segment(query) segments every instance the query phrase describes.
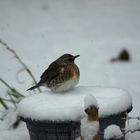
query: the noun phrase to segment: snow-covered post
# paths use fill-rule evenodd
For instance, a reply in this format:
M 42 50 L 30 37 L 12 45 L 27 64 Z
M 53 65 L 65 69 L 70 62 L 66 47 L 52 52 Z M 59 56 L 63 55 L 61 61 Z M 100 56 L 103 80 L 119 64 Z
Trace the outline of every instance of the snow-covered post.
M 26 122 L 29 133 L 32 140 L 36 139 L 41 140 L 47 139 L 48 140 L 58 140 L 56 139 L 65 140 L 73 140 L 80 136 L 80 120 L 86 116 L 85 112 L 84 99 L 88 94 L 90 94 L 95 97 L 98 103 L 99 109 L 99 116 L 100 128 L 100 140 L 104 140 L 103 136 L 104 130 L 106 127 L 112 124 L 117 124 L 122 130 L 125 126 L 125 120 L 122 118 L 125 117 L 125 112 L 130 112 L 132 108 L 132 99 L 130 95 L 125 91 L 120 89 L 112 88 L 90 87 L 79 86 L 74 88 L 75 89 L 70 90 L 65 93 L 53 93 L 49 91 L 42 93 L 30 96 L 23 99 L 18 106 L 18 113 L 21 118 Z M 91 104 L 95 101 L 92 97 L 89 103 L 90 97 L 89 98 L 86 107 L 90 102 Z M 90 110 L 86 110 L 87 112 Z M 123 138 L 122 140 L 124 140 L 124 136 Z
M 85 117 L 81 120 L 81 140 L 100 140 L 99 127 L 99 116 L 98 109 L 99 109 L 97 101 L 94 96 L 90 95 L 87 95 L 84 99 L 85 113 L 86 111 L 87 116 Z

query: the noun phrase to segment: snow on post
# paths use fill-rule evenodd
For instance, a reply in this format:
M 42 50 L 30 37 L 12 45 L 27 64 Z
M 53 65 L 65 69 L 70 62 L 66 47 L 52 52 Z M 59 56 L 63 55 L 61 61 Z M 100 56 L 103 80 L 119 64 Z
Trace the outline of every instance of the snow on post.
M 91 95 L 87 95 L 84 99 L 85 112 L 87 113 L 87 116 L 82 119 L 81 122 L 81 137 L 85 140 L 93 140 L 96 136 L 96 140 L 99 140 L 99 121 L 98 108 L 98 104 L 96 99 L 93 95 L 89 94 Z
M 99 127 L 99 122 L 98 121 L 94 121 L 92 122 L 88 121 L 88 120 L 86 117 L 82 119 L 81 122 L 81 135 L 84 139 L 85 140 L 91 140 L 97 135 Z
M 91 106 L 96 106 L 94 107 L 98 108 L 98 104 L 96 99 L 93 95 L 89 94 L 86 96 L 85 95 L 84 101 L 84 105 L 85 109 L 89 108 Z
M 35 120 L 50 120 L 54 121 L 75 120 L 81 120 L 85 115 L 84 109 L 90 104 L 92 104 L 98 107 L 99 105 L 99 116 L 102 117 L 111 115 L 123 112 L 125 111 L 132 106 L 132 99 L 130 95 L 125 91 L 120 89 L 114 88 L 110 88 L 90 87 L 80 86 L 78 87 L 73 88 L 75 89 L 70 90 L 65 93 L 53 93 L 49 91 L 40 94 L 36 94 L 25 98 L 19 103 L 18 108 L 18 113 L 21 117 L 30 119 Z M 91 95 L 95 97 L 98 102 L 98 105 L 97 102 L 91 96 Z M 88 95 L 86 98 L 84 96 Z M 85 106 L 84 104 L 85 101 Z
M 115 139 L 113 140 L 117 139 L 116 140 L 121 138 L 122 136 L 123 138 L 123 134 L 122 131 L 121 131 L 119 126 L 115 125 L 111 125 L 107 127 L 104 131 L 104 139 L 106 140 Z

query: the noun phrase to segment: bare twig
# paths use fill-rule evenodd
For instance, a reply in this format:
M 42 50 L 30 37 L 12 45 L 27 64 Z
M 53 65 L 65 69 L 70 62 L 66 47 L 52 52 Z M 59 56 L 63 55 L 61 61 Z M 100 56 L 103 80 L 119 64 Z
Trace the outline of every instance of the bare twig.
M 17 91 L 14 89 L 7 83 L 2 79 L 0 77 L 0 81 L 9 88 L 12 92 L 17 92 L 15 93 L 19 95 L 17 96 L 23 97 L 23 95 L 22 95 Z M 7 92 L 10 98 L 9 102 L 10 100 L 12 104 L 13 102 L 13 104 L 15 107 L 16 108 L 17 108 L 16 103 L 11 94 L 9 93 L 11 92 Z M 2 98 L 0 99 L 4 102 Z M 5 99 L 5 101 L 6 101 L 6 100 Z
M 126 118 L 121 118 L 121 119 L 129 121 L 129 120 L 134 119 L 140 121 L 140 117 L 129 117 L 129 116 Z
M 9 99 L 7 99 L 0 97 L 2 100 L 7 102 L 11 102 L 11 100 Z M 15 103 L 18 103 L 18 101 L 15 101 Z
M 133 129 L 135 130 L 128 130 L 124 128 L 123 131 L 124 135 L 125 135 L 130 132 L 131 133 L 135 133 L 136 131 L 140 131 L 140 128 L 138 128 Z M 140 121 L 140 117 L 132 117 L 128 116 L 126 119 L 128 122 L 133 119 Z M 138 122 L 137 125 L 139 125 L 139 127 L 140 127 L 140 125 Z M 123 119 L 125 119 L 124 117 Z M 129 123 L 128 124 L 129 126 Z
M 7 92 L 9 96 L 11 101 L 13 104 L 16 109 L 17 107 L 16 102 L 15 101 L 10 93 L 11 92 Z
M 140 117 L 128 117 L 129 121 L 131 119 L 136 119 L 140 121 Z
M 24 81 L 20 81 L 19 76 L 19 74 L 22 74 L 20 73 L 26 70 L 23 68 L 21 69 L 19 69 L 16 76 L 16 80 L 20 83 L 22 84 L 26 82 Z
M 16 94 L 16 96 L 21 97 L 25 97 L 15 89 L 13 88 L 6 82 L 1 78 L 0 77 L 0 82 L 1 82 L 10 90 L 11 90 L 14 95 L 13 96 Z
M 131 133 L 135 133 L 136 131 L 140 131 L 140 129 L 137 129 L 133 130 L 128 130 L 124 133 L 126 134 L 130 132 Z
M 8 107 L 4 101 L 0 98 L 0 102 L 5 109 L 8 110 Z
M 13 123 L 12 127 L 15 128 L 17 128 L 19 125 L 21 121 L 20 117 L 18 115 L 16 119 L 17 120 Z
M 37 82 L 34 76 L 30 70 L 27 66 L 26 64 L 25 66 L 25 64 L 17 54 L 14 50 L 9 47 L 6 43 L 1 40 L 0 39 L 0 43 L 4 46 L 5 46 L 6 49 L 12 53 L 13 53 L 16 58 L 19 62 L 24 68 L 26 71 L 30 76 L 33 80 L 34 84 L 37 84 Z M 42 89 L 38 88 L 39 92 L 41 92 L 41 90 Z

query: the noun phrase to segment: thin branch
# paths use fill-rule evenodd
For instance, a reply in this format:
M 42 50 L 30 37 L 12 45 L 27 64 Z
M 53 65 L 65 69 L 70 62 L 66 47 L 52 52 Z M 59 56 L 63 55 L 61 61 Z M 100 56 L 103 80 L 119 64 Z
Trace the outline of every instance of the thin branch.
M 18 127 L 21 121 L 20 117 L 18 115 L 16 119 L 16 120 L 12 125 L 12 126 L 14 129 Z
M 19 76 L 19 74 L 22 74 L 20 73 L 26 70 L 23 68 L 21 69 L 19 69 L 16 76 L 16 80 L 21 84 L 25 83 L 25 81 L 20 81 Z
M 127 116 L 129 117 L 125 118 L 124 117 L 120 119 L 125 120 L 127 120 L 128 121 L 132 119 L 136 119 L 136 120 L 140 121 L 140 117 L 131 117 Z
M 11 100 L 9 99 L 7 99 L 0 97 L 2 100 L 7 102 L 11 102 Z M 18 101 L 15 101 L 15 103 L 18 103 Z
M 13 104 L 16 109 L 17 107 L 17 106 L 13 98 L 9 92 L 7 92 L 9 96 L 11 101 Z
M 9 92 L 11 95 L 17 99 L 25 97 L 22 95 L 17 93 L 15 89 L 12 89 L 14 90 L 10 92 L 9 90 Z
M 26 71 L 30 76 L 33 80 L 34 83 L 37 84 L 37 82 L 34 76 L 30 70 L 27 66 L 26 64 L 25 66 L 25 64 L 17 54 L 14 50 L 9 47 L 6 43 L 1 40 L 0 39 L 0 43 L 4 46 L 5 46 L 7 50 L 14 54 L 14 55 L 19 62 L 25 69 Z M 41 90 L 42 89 L 38 88 L 39 92 L 41 92 Z
M 4 101 L 0 98 L 0 102 L 5 109 L 8 110 L 8 107 Z
M 124 133 L 126 134 L 130 132 L 131 133 L 135 133 L 136 131 L 140 131 L 140 129 L 137 129 L 133 130 L 128 130 Z
M 127 130 L 126 128 L 122 129 L 124 135 L 125 135 L 130 132 L 131 133 L 135 133 L 136 131 L 140 131 L 140 125 L 137 121 L 137 125 L 139 125 L 139 128 L 135 128 L 134 130 Z M 136 120 L 140 121 L 140 117 L 128 117 L 127 120 L 128 121 L 132 119 L 136 119 Z
M 1 82 L 9 89 L 14 93 L 12 94 L 17 93 L 15 94 L 19 97 L 25 97 L 15 89 L 11 87 L 8 83 L 1 78 L 0 77 L 0 82 Z
M 140 121 L 140 117 L 128 117 L 129 121 L 131 119 L 136 119 Z

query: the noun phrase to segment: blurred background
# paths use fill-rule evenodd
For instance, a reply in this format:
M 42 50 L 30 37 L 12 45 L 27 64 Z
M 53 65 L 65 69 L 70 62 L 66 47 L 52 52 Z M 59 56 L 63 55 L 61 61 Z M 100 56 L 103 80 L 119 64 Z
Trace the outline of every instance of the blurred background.
M 0 0 L 0 40 L 4 42 L 18 54 L 22 60 L 28 67 L 38 82 L 43 71 L 47 68 L 49 64 L 60 56 L 65 53 L 70 53 L 74 55 L 80 54 L 80 57 L 76 60 L 76 64 L 79 66 L 81 74 L 79 85 L 88 86 L 113 87 L 120 88 L 128 91 L 132 95 L 134 108 L 130 114 L 134 116 L 139 116 L 140 114 L 139 106 L 140 92 L 140 24 L 140 0 L 63 0 Z M 30 95 L 32 93 L 26 91 L 33 83 L 33 81 L 17 60 L 12 53 L 8 51 L 2 43 L 0 43 L 0 78 L 4 79 L 11 86 L 15 88 L 26 96 Z M 127 62 L 115 61 L 110 61 L 114 58 L 116 58 L 122 49 L 126 49 L 129 53 L 131 59 Z M 0 97 L 7 98 L 7 87 L 2 83 L 0 83 Z M 4 108 L 1 104 L 0 108 Z

